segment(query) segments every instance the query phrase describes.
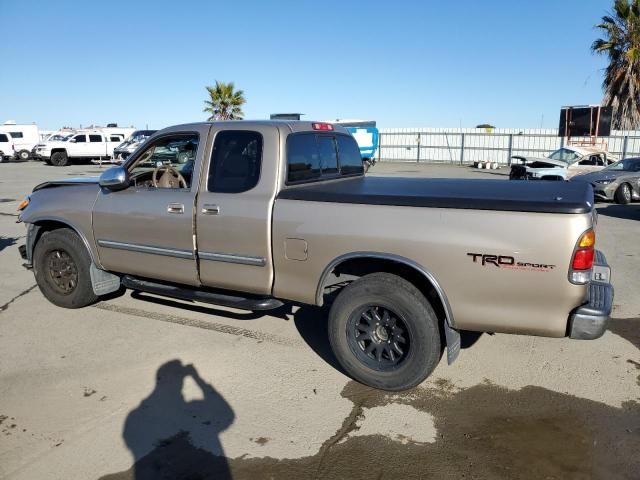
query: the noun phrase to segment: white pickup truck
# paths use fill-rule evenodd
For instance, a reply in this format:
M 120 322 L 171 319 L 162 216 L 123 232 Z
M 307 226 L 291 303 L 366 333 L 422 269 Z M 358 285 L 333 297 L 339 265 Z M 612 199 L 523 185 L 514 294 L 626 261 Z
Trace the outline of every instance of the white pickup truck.
M 75 160 L 92 160 L 97 159 L 108 160 L 113 157 L 113 151 L 122 141 L 122 136 L 107 135 L 100 132 L 79 132 L 69 138 L 61 141 L 47 142 L 36 147 L 35 154 L 43 159 L 46 163 L 56 166 L 66 166 L 71 164 Z

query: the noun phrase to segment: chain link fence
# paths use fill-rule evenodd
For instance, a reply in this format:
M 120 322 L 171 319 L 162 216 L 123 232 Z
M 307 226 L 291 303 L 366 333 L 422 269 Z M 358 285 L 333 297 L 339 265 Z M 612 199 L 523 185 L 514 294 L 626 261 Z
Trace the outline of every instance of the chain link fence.
M 525 130 L 495 130 L 490 132 L 479 129 L 454 129 L 450 130 L 438 129 L 380 129 L 379 150 L 375 153 L 379 162 L 399 162 L 469 164 L 476 162 L 496 162 L 503 165 L 508 164 L 513 155 L 544 157 L 565 144 L 565 139 L 557 136 L 557 129 Z M 611 156 L 619 159 L 640 155 L 640 132 L 614 132 L 611 136 L 601 138 Z

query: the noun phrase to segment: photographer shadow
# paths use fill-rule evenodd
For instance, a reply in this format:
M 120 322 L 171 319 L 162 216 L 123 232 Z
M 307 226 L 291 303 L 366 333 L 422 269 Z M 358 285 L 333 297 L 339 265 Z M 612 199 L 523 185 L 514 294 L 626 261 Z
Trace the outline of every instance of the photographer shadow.
M 231 473 L 218 435 L 234 422 L 234 412 L 224 398 L 209 384 L 202 379 L 193 365 L 184 365 L 178 360 L 171 360 L 157 370 L 155 388 L 127 417 L 123 431 L 123 438 L 134 458 L 134 464 L 129 470 L 104 476 L 101 480 L 202 479 L 231 479 Z M 186 401 L 182 393 L 184 380 L 191 377 L 202 394 L 202 399 Z

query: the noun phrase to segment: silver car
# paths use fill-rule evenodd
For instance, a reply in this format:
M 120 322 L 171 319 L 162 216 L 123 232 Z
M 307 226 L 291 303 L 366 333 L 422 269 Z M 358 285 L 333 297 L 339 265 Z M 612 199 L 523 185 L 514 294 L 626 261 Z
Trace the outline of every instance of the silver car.
M 571 179 L 571 181 L 591 183 L 594 189 L 594 194 L 596 198 L 604 200 L 613 200 L 620 204 L 627 204 L 634 200 L 640 200 L 640 158 L 628 158 L 619 161 L 598 172 L 594 172 L 576 176 Z

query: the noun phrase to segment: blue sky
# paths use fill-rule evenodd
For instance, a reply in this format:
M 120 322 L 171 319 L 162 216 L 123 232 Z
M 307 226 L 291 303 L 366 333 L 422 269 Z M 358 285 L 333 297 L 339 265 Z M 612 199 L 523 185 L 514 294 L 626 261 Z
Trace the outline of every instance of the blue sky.
M 269 113 L 299 111 L 314 119 L 357 118 L 375 119 L 383 127 L 472 127 L 485 121 L 500 127 L 557 127 L 560 105 L 600 103 L 603 59 L 592 55 L 588 49 L 598 33 L 593 27 L 611 7 L 611 0 L 461 1 L 241 1 L 60 1 L 0 0 L 0 21 L 4 37 L 0 45 L 0 69 L 9 68 L 0 75 L 0 121 L 37 122 L 43 129 L 113 122 L 151 128 L 207 119 L 202 110 L 206 86 L 217 80 L 232 81 L 246 93 L 245 118 L 267 118 Z

